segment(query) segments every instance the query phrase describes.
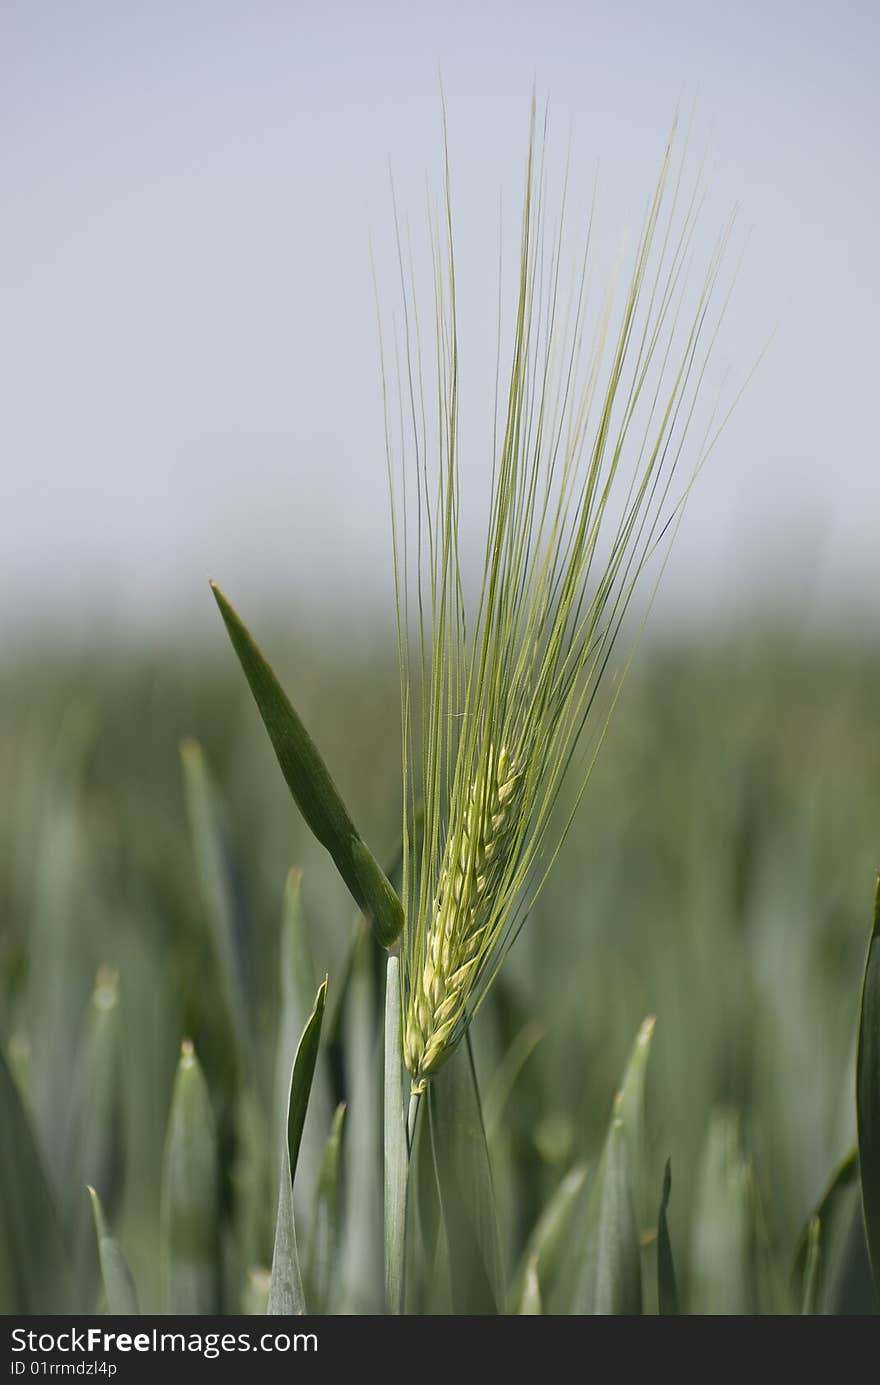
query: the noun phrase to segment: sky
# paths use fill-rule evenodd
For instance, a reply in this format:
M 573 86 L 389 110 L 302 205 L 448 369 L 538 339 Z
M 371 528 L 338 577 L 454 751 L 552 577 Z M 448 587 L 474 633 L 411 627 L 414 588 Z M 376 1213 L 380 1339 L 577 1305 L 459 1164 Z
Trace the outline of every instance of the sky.
M 877 169 L 879 10 L 875 3 L 586 3 L 245 3 L 5 2 L 0 13 L 0 155 L 5 206 L 0 237 L 0 632 L 194 628 L 213 620 L 206 579 L 215 576 L 246 611 L 274 606 L 320 623 L 328 611 L 351 626 L 390 618 L 391 566 L 371 243 L 382 310 L 396 295 L 389 169 L 409 234 L 424 241 L 426 186 L 437 189 L 442 171 L 441 77 L 445 98 L 461 282 L 464 464 L 479 466 L 491 397 L 499 200 L 516 226 L 532 88 L 549 108 L 553 168 L 569 153 L 574 202 L 587 203 L 596 183 L 606 248 L 631 251 L 675 109 L 692 119 L 691 156 L 708 170 L 704 222 L 710 237 L 735 205 L 738 275 L 714 370 L 733 389 L 762 359 L 693 494 L 657 602 L 658 621 L 710 621 L 782 604 L 800 624 L 857 619 L 876 631 L 880 567 L 880 467 L 877 444 L 880 181 Z

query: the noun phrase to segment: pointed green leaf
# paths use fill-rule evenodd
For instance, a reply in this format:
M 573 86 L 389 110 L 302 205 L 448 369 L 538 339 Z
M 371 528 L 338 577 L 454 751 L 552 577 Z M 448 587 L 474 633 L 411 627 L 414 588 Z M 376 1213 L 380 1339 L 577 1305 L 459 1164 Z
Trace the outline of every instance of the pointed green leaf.
M 319 1050 L 321 1031 L 325 1009 L 328 980 L 326 976 L 318 989 L 312 1013 L 304 1029 L 294 1062 L 291 1079 L 287 1126 L 287 1140 L 291 1177 L 296 1174 L 303 1131 Z
M 384 1195 L 386 1300 L 389 1313 L 401 1313 L 403 1308 L 405 1234 L 408 1166 L 401 1031 L 401 1006 L 398 957 L 390 956 L 387 965 L 385 1008 L 384 1123 Z
M 854 1148 L 835 1170 L 824 1193 L 808 1219 L 798 1243 L 792 1282 L 792 1296 L 795 1303 L 803 1303 L 807 1296 L 812 1223 L 819 1222 L 820 1248 L 811 1292 L 815 1313 L 826 1315 L 870 1314 L 875 1311 L 873 1285 L 865 1235 L 859 1187 L 858 1154 Z
M 330 1135 L 326 1144 L 317 1180 L 306 1281 L 307 1299 L 313 1312 L 328 1312 L 336 1276 L 340 1235 L 339 1217 L 341 1152 L 346 1106 L 341 1102 L 335 1112 Z
M 809 1217 L 802 1231 L 795 1254 L 793 1277 L 793 1286 L 795 1298 L 802 1299 L 804 1291 L 804 1281 L 811 1225 L 817 1219 L 823 1229 L 823 1238 L 827 1247 L 829 1230 L 839 1219 L 839 1211 L 845 1192 L 855 1187 L 858 1181 L 858 1152 L 854 1147 L 835 1169 L 821 1198 Z
M 660 1315 L 677 1315 L 679 1311 L 678 1290 L 668 1224 L 668 1208 L 671 1191 L 671 1160 L 666 1161 L 662 1193 L 658 1219 L 657 1252 L 658 1302 Z
M 100 1199 L 94 1187 L 88 1188 L 92 1206 L 102 1280 L 110 1314 L 116 1316 L 139 1315 L 140 1309 L 134 1280 L 129 1267 L 118 1243 L 108 1232 Z
M 561 1257 L 562 1263 L 549 1294 L 549 1313 L 605 1314 L 642 1312 L 641 1242 L 634 1189 L 644 1186 L 644 1096 L 646 1071 L 655 1025 L 653 1018 L 647 1018 L 639 1028 L 613 1106 L 612 1115 L 598 1165 L 589 1178 L 585 1193 L 573 1210 L 571 1231 Z
M 0 1051 L 0 1313 L 7 1316 L 25 1314 L 55 1314 L 74 1311 L 70 1265 L 51 1194 L 31 1127 L 5 1060 Z
M 501 1301 L 500 1243 L 492 1175 L 469 1034 L 465 1043 L 440 1070 L 427 1087 L 431 1140 L 440 1196 L 442 1222 L 448 1247 L 453 1309 L 455 1313 L 497 1314 Z
M 645 1167 L 645 1123 L 644 1114 L 646 1074 L 656 1023 L 652 1015 L 642 1023 L 635 1040 L 616 1102 L 616 1114 L 621 1122 L 627 1149 L 631 1196 L 639 1227 L 646 1224 L 648 1218 Z
M 357 831 L 317 749 L 270 666 L 240 618 L 216 584 L 210 584 L 230 638 L 256 702 L 286 782 L 310 830 L 331 855 L 343 879 L 360 909 L 369 917 L 382 946 L 392 946 L 403 926 L 403 911 L 400 899 Z
M 201 746 L 194 739 L 187 739 L 180 746 L 187 811 L 198 873 L 204 898 L 213 949 L 235 1039 L 242 1059 L 248 1058 L 250 1044 L 244 977 L 246 973 L 241 902 L 236 875 L 228 844 L 229 837 L 222 800 L 209 772 Z
M 305 1312 L 305 1301 L 297 1247 L 293 1199 L 293 1180 L 295 1176 L 306 1113 L 317 1059 L 326 1000 L 327 978 L 318 989 L 312 1013 L 304 1029 L 292 1067 L 286 1128 L 282 1149 L 275 1237 L 267 1313 L 273 1315 L 301 1314 Z
M 220 1311 L 220 1244 L 218 1156 L 215 1124 L 207 1086 L 192 1043 L 184 1040 L 173 1091 L 165 1151 L 162 1191 L 162 1233 L 163 1311 L 174 1314 L 213 1315 Z
M 865 968 L 860 1011 L 856 1081 L 858 1141 L 861 1193 L 867 1242 L 877 1300 L 880 1306 L 880 878 L 878 878 L 875 895 L 874 919 Z
M 300 1037 L 312 1011 L 317 978 L 302 901 L 302 871 L 293 868 L 288 874 L 284 892 L 279 948 L 280 1004 L 275 1063 L 274 1129 L 280 1129 L 286 1120 L 289 1099 L 291 1063 Z M 318 1051 L 309 1100 L 308 1117 L 304 1130 L 298 1160 L 298 1176 L 294 1186 L 294 1200 L 297 1222 L 301 1235 L 309 1232 L 314 1203 L 315 1187 L 332 1113 L 332 1107 L 323 1045 Z M 329 1005 L 324 1016 L 322 1031 L 326 1041 L 330 1018 Z M 273 1143 L 273 1161 L 276 1151 L 280 1158 L 280 1147 Z M 278 1172 L 276 1168 L 273 1179 L 277 1184 Z
M 642 1304 L 640 1239 L 632 1200 L 628 1144 L 622 1120 L 616 1114 L 612 1120 L 599 1164 L 588 1190 L 585 1240 L 580 1276 L 575 1288 L 573 1311 L 580 1314 L 611 1315 L 637 1315 L 641 1313 Z

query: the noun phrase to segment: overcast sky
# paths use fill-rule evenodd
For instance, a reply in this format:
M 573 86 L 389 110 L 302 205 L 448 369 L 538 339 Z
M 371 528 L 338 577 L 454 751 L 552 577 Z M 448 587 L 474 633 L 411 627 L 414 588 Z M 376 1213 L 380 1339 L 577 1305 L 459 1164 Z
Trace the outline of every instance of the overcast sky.
M 483 328 L 495 310 L 498 199 L 513 209 L 519 199 L 531 85 L 550 102 L 552 146 L 563 159 L 571 136 L 575 196 L 589 198 L 598 165 L 602 222 L 611 243 L 631 247 L 675 106 L 696 107 L 694 151 L 708 150 L 710 231 L 735 202 L 745 255 L 717 368 L 742 379 L 775 327 L 774 341 L 693 497 L 662 592 L 661 613 L 711 616 L 783 594 L 803 620 L 858 611 L 873 624 L 880 583 L 880 467 L 877 438 L 880 182 L 878 171 L 880 8 L 871 0 L 836 3 L 614 3 L 311 3 L 256 0 L 245 3 L 5 0 L 0 37 L 3 209 L 0 269 L 0 626 L 213 619 L 204 579 L 213 574 L 250 610 L 274 593 L 293 610 L 332 601 L 359 622 L 387 601 L 390 575 L 382 426 L 369 239 L 375 240 L 381 294 L 392 297 L 388 165 L 415 238 L 423 235 L 425 176 L 436 186 L 441 160 L 439 71 L 448 107 L 457 239 L 468 303 L 462 319 L 467 458 L 481 446 L 480 415 L 490 397 Z

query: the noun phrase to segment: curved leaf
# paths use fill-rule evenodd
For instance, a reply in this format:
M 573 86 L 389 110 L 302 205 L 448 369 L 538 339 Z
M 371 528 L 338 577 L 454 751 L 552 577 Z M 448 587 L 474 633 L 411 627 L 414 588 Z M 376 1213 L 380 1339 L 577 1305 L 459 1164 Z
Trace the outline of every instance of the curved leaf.
M 573 1312 L 583 1314 L 610 1315 L 640 1315 L 642 1306 L 640 1238 L 632 1200 L 628 1144 L 623 1121 L 616 1115 L 612 1120 L 600 1162 L 588 1191 L 586 1229 L 580 1277 L 575 1289 Z
M 331 856 L 359 908 L 370 918 L 379 940 L 386 948 L 394 943 L 403 928 L 403 911 L 400 899 L 356 829 L 319 752 L 271 668 L 238 615 L 218 586 L 212 582 L 211 588 L 273 746 L 285 780 L 309 828 Z
M 293 1184 L 314 1072 L 317 1059 L 326 1000 L 327 978 L 318 989 L 313 1011 L 304 1029 L 292 1068 L 285 1138 L 282 1142 L 281 1166 L 276 1226 L 267 1313 L 271 1315 L 301 1314 L 305 1312 L 305 1301 L 297 1247 L 293 1200 Z
M 828 1315 L 871 1314 L 874 1310 L 874 1294 L 860 1201 L 858 1154 L 853 1148 L 835 1170 L 824 1193 L 808 1219 L 800 1238 L 795 1258 L 792 1287 L 794 1302 L 803 1304 L 807 1297 L 810 1272 L 815 1276 L 810 1294 L 814 1313 Z M 818 1221 L 820 1242 L 817 1263 L 810 1265 L 812 1225 Z
M 667 1160 L 665 1168 L 662 1194 L 658 1218 L 657 1252 L 658 1304 L 660 1315 L 677 1315 L 679 1311 L 679 1298 L 667 1218 L 668 1207 L 671 1191 L 671 1161 Z

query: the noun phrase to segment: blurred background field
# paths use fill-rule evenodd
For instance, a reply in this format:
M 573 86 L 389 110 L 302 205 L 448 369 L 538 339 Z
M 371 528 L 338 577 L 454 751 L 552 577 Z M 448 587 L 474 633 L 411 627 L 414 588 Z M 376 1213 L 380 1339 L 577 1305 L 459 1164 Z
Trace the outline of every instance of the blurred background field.
M 626 1055 L 642 1018 L 657 1015 L 648 1090 L 649 1206 L 656 1212 L 665 1158 L 672 1158 L 671 1230 L 683 1284 L 699 1248 L 690 1236 L 700 1157 L 714 1112 L 735 1112 L 780 1282 L 785 1283 L 804 1220 L 854 1136 L 853 1063 L 858 998 L 878 855 L 880 651 L 827 633 L 808 642 L 771 626 L 689 637 L 659 636 L 641 647 L 564 853 L 473 1032 L 486 1103 L 505 1251 L 513 1267 L 538 1214 L 565 1171 L 597 1154 Z M 353 907 L 331 864 L 297 817 L 236 664 L 208 603 L 202 644 L 140 651 L 19 648 L 0 674 L 0 1039 L 37 1131 L 40 1150 L 71 1236 L 85 1222 L 84 1264 L 93 1258 L 85 1183 L 96 1181 L 148 1308 L 158 1306 L 159 1188 L 166 1120 L 181 1038 L 192 1037 L 204 1066 L 221 1134 L 223 1200 L 227 1227 L 225 1308 L 240 1311 L 249 1267 L 269 1263 L 274 1206 L 271 1175 L 257 1157 L 271 1113 L 281 987 L 280 924 L 286 872 L 298 865 L 316 972 L 330 974 L 330 1004 L 345 983 Z M 279 621 L 262 640 L 325 754 L 358 824 L 380 856 L 392 856 L 399 831 L 399 759 L 394 652 L 380 639 L 304 641 Z M 233 875 L 236 949 L 255 1057 L 245 1074 L 231 1036 L 223 973 L 186 807 L 179 745 L 197 737 L 219 790 Z M 120 1071 L 109 1079 L 94 1076 L 95 1008 L 90 1000 L 99 970 L 104 984 L 118 971 Z M 382 1285 L 379 1237 L 355 1273 L 368 1308 Z M 334 1080 L 350 1102 L 369 1104 L 350 1068 Z M 244 1091 L 258 1115 L 241 1115 Z M 329 1107 L 308 1119 L 329 1122 Z

